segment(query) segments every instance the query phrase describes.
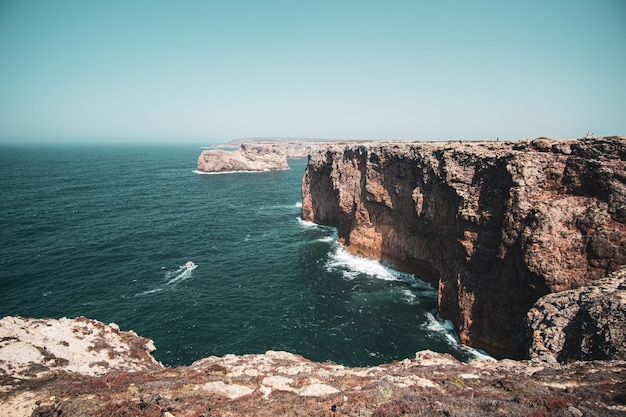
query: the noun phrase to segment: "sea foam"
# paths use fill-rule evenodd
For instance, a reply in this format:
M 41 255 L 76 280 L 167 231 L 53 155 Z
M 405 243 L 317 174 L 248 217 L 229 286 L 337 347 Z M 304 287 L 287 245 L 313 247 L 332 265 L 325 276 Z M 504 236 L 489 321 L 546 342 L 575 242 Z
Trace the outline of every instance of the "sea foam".
M 336 271 L 340 271 L 345 278 L 352 279 L 356 278 L 360 274 L 364 274 L 375 278 L 392 281 L 400 280 L 389 269 L 377 261 L 350 254 L 341 244 L 337 243 L 333 247 L 326 264 L 326 268 L 328 272 Z
M 316 228 L 320 227 L 319 225 L 313 222 L 305 220 L 298 216 L 297 218 L 298 222 L 302 227 L 309 228 Z
M 288 168 L 284 168 L 280 169 L 275 169 L 253 170 L 240 170 L 228 171 L 210 172 L 195 170 L 192 171 L 193 173 L 203 175 L 220 175 L 224 174 L 245 173 L 264 173 L 274 171 L 285 171 L 290 169 Z
M 423 326 L 425 330 L 427 330 L 432 333 L 442 336 L 450 346 L 467 353 L 475 359 L 480 359 L 493 360 L 493 358 L 480 350 L 463 345 L 454 331 L 454 327 L 451 321 L 438 318 L 433 314 L 428 311 L 425 316 L 427 321 Z

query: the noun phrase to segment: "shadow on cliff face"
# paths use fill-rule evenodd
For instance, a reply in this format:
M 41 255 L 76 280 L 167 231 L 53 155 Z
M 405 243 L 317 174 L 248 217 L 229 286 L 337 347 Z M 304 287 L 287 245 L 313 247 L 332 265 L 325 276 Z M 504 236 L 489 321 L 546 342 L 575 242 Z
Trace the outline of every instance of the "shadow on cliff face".
M 308 167 L 304 177 L 308 182 L 303 179 L 302 189 L 303 199 L 308 196 L 308 202 L 303 200 L 302 215 L 302 219 L 334 227 L 338 227 L 339 223 L 339 198 L 337 190 L 333 186 L 331 174 L 333 170 L 332 165 L 332 153 L 328 150 L 324 163 L 320 164 L 314 175 L 311 175 L 311 171 Z M 325 204 L 316 204 L 321 201 L 325 202 Z M 310 157 L 309 158 L 309 164 L 311 164 Z
M 379 259 L 437 285 L 439 292 L 438 308 L 442 316 L 452 320 L 464 343 L 481 348 L 498 357 L 520 357 L 524 355 L 522 322 L 527 311 L 544 294 L 587 284 L 626 262 L 626 241 L 624 237 L 624 213 L 626 204 L 626 174 L 623 163 L 626 146 L 624 140 L 558 141 L 545 139 L 506 144 L 481 143 L 469 144 L 389 144 L 364 147 L 330 147 L 322 159 L 313 156 L 307 169 L 308 187 L 312 207 L 322 206 L 311 220 L 339 227 L 339 237 L 351 252 Z M 337 217 L 323 216 L 328 210 L 338 213 Z M 316 184 L 322 184 L 325 190 L 315 190 Z
M 473 346 L 483 347 L 496 357 L 509 357 L 519 359 L 525 355 L 522 349 L 522 322 L 526 313 L 536 300 L 550 291 L 543 278 L 537 274 L 533 273 L 519 260 L 524 258 L 519 244 L 515 242 L 507 246 L 504 234 L 506 233 L 505 218 L 510 202 L 510 190 L 515 185 L 507 167 L 509 156 L 476 163 L 478 167 L 472 179 L 472 187 L 478 190 L 478 206 L 473 217 L 457 219 L 459 240 L 471 236 L 471 249 L 464 247 L 466 262 L 458 267 L 460 277 L 453 283 L 461 294 L 471 294 L 473 302 L 470 306 L 459 306 L 453 298 L 445 302 L 462 308 L 455 312 L 454 321 L 463 323 L 468 327 L 457 329 L 466 335 L 465 342 Z M 454 278 L 455 271 L 449 270 L 444 274 L 449 281 Z

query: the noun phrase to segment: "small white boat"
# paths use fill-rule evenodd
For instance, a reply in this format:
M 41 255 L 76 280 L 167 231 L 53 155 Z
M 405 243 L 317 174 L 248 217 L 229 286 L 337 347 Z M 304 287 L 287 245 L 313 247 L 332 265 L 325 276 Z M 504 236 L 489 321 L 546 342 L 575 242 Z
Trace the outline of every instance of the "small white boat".
M 192 261 L 188 261 L 187 263 L 186 261 L 185 267 L 186 269 L 191 270 L 195 269 L 198 266 Z

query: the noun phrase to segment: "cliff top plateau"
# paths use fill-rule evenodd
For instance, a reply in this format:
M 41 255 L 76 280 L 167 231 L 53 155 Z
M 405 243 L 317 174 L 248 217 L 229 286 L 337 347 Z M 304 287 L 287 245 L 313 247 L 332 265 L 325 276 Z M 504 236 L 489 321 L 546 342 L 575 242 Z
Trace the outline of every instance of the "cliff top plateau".
M 428 281 L 438 290 L 438 309 L 442 317 L 452 320 L 462 341 L 498 357 L 525 358 L 545 349 L 527 348 L 540 337 L 529 332 L 527 315 L 535 303 L 545 295 L 592 285 L 626 264 L 626 137 L 604 137 L 591 139 L 569 140 L 538 139 L 515 142 L 383 142 L 324 146 L 312 152 L 303 180 L 302 219 L 336 227 L 339 238 L 350 252 L 383 261 Z M 572 358 L 586 344 L 592 351 L 579 357 L 607 358 L 624 354 L 623 349 L 602 349 L 600 340 L 621 340 L 605 323 L 595 330 L 605 335 L 571 335 L 566 344 L 567 353 L 554 351 L 551 355 L 558 358 Z M 625 322 L 622 294 L 619 289 L 616 301 L 588 308 L 614 318 L 612 323 Z M 580 324 L 591 317 L 582 313 L 570 317 L 576 323 L 567 328 L 591 332 L 595 325 Z M 574 302 L 574 295 L 568 297 L 552 298 L 550 302 Z M 587 304 L 596 298 L 586 295 Z M 585 294 L 603 293 L 596 289 Z M 547 343 L 545 348 L 561 345 Z
M 0 322 L 0 416 L 22 417 L 131 416 L 193 417 L 202 416 L 409 416 L 483 416 L 488 415 L 525 416 L 622 416 L 626 411 L 626 361 L 576 361 L 565 364 L 540 361 L 476 360 L 468 364 L 460 362 L 448 355 L 426 351 L 418 352 L 415 357 L 384 365 L 366 368 L 351 368 L 331 363 L 315 363 L 292 353 L 269 351 L 263 354 L 203 358 L 189 366 L 166 368 L 152 358 L 153 343 L 130 332 L 120 331 L 118 327 L 83 318 L 69 319 L 27 319 L 19 317 L 4 317 Z

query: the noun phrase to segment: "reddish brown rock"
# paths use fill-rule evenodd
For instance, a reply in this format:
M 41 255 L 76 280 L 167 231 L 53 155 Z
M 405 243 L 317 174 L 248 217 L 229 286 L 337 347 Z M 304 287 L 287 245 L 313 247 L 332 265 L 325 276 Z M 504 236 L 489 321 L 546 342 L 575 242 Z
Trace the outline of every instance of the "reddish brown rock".
M 429 281 L 438 288 L 438 305 L 441 316 L 452 320 L 463 342 L 501 357 L 524 357 L 522 322 L 534 302 L 543 295 L 588 285 L 626 263 L 626 139 L 620 136 L 586 140 L 560 140 L 540 139 L 516 142 L 371 143 L 366 145 L 328 146 L 312 153 L 303 180 L 302 219 L 337 227 L 340 239 L 351 252 L 381 260 Z
M 271 144 L 251 144 L 243 143 L 236 151 L 227 151 L 220 149 L 204 150 L 199 157 L 198 162 L 198 171 L 203 172 L 225 172 L 248 171 L 262 171 L 286 169 L 288 168 L 287 160 L 285 152 L 282 146 Z

